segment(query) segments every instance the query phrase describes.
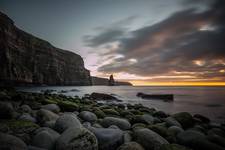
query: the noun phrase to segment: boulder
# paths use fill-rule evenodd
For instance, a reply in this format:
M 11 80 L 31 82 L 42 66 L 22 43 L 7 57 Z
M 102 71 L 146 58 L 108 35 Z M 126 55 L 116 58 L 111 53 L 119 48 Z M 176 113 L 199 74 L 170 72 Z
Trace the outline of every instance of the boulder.
M 90 131 L 94 133 L 97 138 L 99 146 L 99 149 L 102 150 L 116 150 L 123 142 L 123 133 L 120 129 L 104 128 L 92 128 L 94 127 L 90 128 Z
M 60 109 L 58 105 L 54 104 L 46 104 L 48 105 L 44 105 L 43 104 L 42 109 L 45 109 L 51 111 L 55 113 L 59 113 L 60 111 Z
M 38 122 L 41 124 L 43 124 L 48 121 L 52 121 L 58 119 L 59 116 L 56 114 L 48 110 L 44 109 L 39 109 L 41 110 L 37 111 L 36 116 L 38 117 L 36 117 Z
M 95 136 L 95 135 L 85 128 L 81 128 L 71 127 L 69 128 L 63 132 L 61 136 L 57 139 L 56 146 L 56 150 L 98 150 L 98 142 Z
M 128 142 L 120 146 L 117 150 L 144 150 L 144 149 L 141 145 L 136 142 Z
M 66 113 L 64 114 L 57 119 L 55 125 L 55 129 L 60 133 L 61 133 L 70 127 L 81 128 L 82 126 L 80 122 L 76 116 L 77 115 L 70 113 L 72 114 Z
M 195 114 L 193 117 L 198 119 L 201 120 L 202 123 L 210 123 L 210 119 L 204 116 L 199 114 Z
M 36 135 L 33 137 L 32 141 L 32 145 L 37 147 L 46 149 L 50 150 L 54 150 L 55 148 L 55 143 L 58 138 L 61 135 L 55 131 L 49 128 L 43 127 L 44 128 L 40 128 L 36 131 Z
M 175 126 L 182 127 L 180 123 L 175 119 L 172 117 L 168 117 L 164 119 L 164 120 L 168 126 Z
M 113 109 L 103 109 L 103 111 L 106 115 L 111 116 L 120 116 L 120 115 L 116 110 L 112 108 Z
M 57 103 L 60 108 L 63 112 L 72 112 L 80 110 L 79 109 L 79 107 L 76 103 L 68 101 L 60 101 Z
M 81 113 L 80 111 L 79 117 L 85 121 L 90 122 L 96 122 L 97 120 L 97 116 L 93 113 L 89 111 L 82 111 Z
M 155 119 L 154 117 L 148 114 L 143 114 L 145 115 L 136 115 L 134 119 L 133 118 L 133 123 L 140 123 L 149 124 L 150 125 L 154 123 Z
M 174 118 L 181 124 L 184 129 L 186 129 L 192 127 L 194 125 L 194 121 L 192 115 L 187 112 L 179 112 L 181 113 L 177 113 L 171 116 Z
M 127 130 L 131 128 L 131 124 L 125 119 L 112 117 L 106 117 L 101 121 L 101 125 L 104 127 L 108 127 L 112 125 L 116 125 L 117 126 L 121 129 L 123 130 Z
M 134 131 L 134 137 L 135 141 L 139 143 L 147 150 L 158 150 L 162 144 L 169 144 L 167 140 L 162 137 L 158 134 L 153 131 L 146 128 L 142 128 L 144 129 L 138 129 Z
M 22 114 L 19 118 L 19 120 L 28 121 L 35 123 L 37 122 L 36 118 L 33 117 L 29 114 L 27 113 Z
M 19 111 L 21 111 L 23 113 L 31 113 L 32 109 L 31 110 L 30 106 L 25 104 L 26 105 L 22 105 L 19 109 Z
M 207 132 L 209 136 L 210 135 L 218 135 L 222 137 L 225 137 L 225 131 L 219 128 L 213 128 L 211 129 Z
M 168 132 L 173 135 L 175 136 L 180 133 L 184 131 L 181 127 L 176 126 L 172 126 L 168 128 Z
M 190 147 L 197 150 L 201 149 L 208 150 L 224 150 L 224 148 L 222 148 L 222 147 L 207 140 L 206 136 L 202 133 L 197 131 L 191 130 L 186 130 L 186 131 L 179 133 L 177 136 L 178 143 L 182 144 L 183 145 Z
M 132 133 L 133 135 L 132 131 L 128 131 L 130 130 L 124 132 L 124 137 L 123 135 L 124 141 L 123 139 L 124 143 L 125 143 L 133 141 L 132 140 Z
M 0 149 L 3 150 L 27 150 L 27 146 L 23 141 L 16 137 L 8 134 L 0 133 Z
M 0 102 L 0 119 L 9 119 L 13 118 L 14 109 L 13 108 L 12 104 L 9 102 Z
M 161 111 L 155 111 L 153 114 L 154 117 L 161 118 L 166 118 L 168 116 L 165 112 Z
M 117 98 L 111 95 L 102 93 L 95 93 L 95 92 L 91 94 L 90 97 L 91 99 L 98 100 L 119 100 Z
M 213 134 L 215 135 L 208 135 L 207 138 L 208 140 L 221 146 L 225 148 L 225 138 L 222 137 L 218 135 Z

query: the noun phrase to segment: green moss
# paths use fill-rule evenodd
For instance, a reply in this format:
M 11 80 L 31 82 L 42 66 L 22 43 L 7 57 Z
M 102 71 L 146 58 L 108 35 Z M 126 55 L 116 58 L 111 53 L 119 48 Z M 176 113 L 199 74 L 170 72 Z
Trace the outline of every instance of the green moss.
M 79 105 L 73 102 L 67 101 L 60 101 L 57 103 L 61 110 L 64 111 L 72 112 L 73 111 L 78 111 L 79 109 Z
M 104 118 L 106 116 L 104 112 L 103 111 L 99 109 L 95 109 L 94 111 L 93 109 L 93 113 L 95 113 L 98 118 Z
M 103 109 L 103 112 L 108 115 L 112 115 L 119 116 L 120 115 L 116 110 L 112 109 Z
M 19 131 L 19 133 L 22 132 L 20 133 L 27 132 L 31 132 L 36 129 L 39 128 L 39 125 L 36 124 L 32 122 L 19 120 L 14 120 L 15 119 L 11 120 L 1 120 L 0 122 L 0 126 L 7 126 L 10 131 L 18 133 Z
M 156 125 L 158 124 L 154 125 L 148 125 L 148 127 L 149 129 L 154 131 L 160 135 L 165 138 L 166 137 L 169 135 L 167 131 L 167 128 L 160 125 Z
M 123 117 L 130 115 L 135 115 L 133 113 L 127 110 L 122 110 L 121 112 L 120 110 L 120 115 Z
M 132 109 L 130 110 L 129 110 L 132 114 L 137 115 L 143 115 L 144 113 L 138 110 Z
M 58 104 L 58 101 L 53 99 L 44 99 L 46 100 L 42 103 L 47 104 Z

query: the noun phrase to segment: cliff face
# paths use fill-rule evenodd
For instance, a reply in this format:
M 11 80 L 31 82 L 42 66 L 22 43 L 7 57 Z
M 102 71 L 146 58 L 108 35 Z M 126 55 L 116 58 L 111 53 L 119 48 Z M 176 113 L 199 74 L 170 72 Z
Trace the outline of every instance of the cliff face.
M 74 53 L 56 48 L 46 41 L 33 36 L 19 29 L 15 26 L 13 21 L 5 15 L 0 12 L 0 84 L 10 84 L 14 85 L 23 84 L 35 84 L 58 85 L 91 85 L 92 81 L 88 70 L 84 68 L 84 63 L 82 57 Z

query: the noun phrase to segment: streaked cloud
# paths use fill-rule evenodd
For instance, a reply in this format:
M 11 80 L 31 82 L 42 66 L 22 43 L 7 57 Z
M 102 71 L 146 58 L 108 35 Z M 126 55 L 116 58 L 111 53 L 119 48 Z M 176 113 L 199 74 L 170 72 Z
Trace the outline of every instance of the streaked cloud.
M 221 0 L 217 0 L 215 1 L 207 1 L 208 8 L 203 11 L 200 11 L 196 8 L 188 8 L 177 12 L 171 15 L 167 18 L 159 22 L 152 25 L 148 25 L 132 31 L 122 27 L 111 28 L 107 28 L 96 35 L 88 37 L 86 41 L 87 45 L 91 47 L 95 50 L 99 47 L 103 47 L 110 43 L 117 42 L 118 44 L 115 50 L 99 54 L 102 57 L 118 55 L 125 56 L 122 58 L 114 58 L 109 62 L 98 66 L 98 71 L 104 73 L 119 73 L 124 72 L 128 74 L 144 77 L 155 81 L 169 81 L 186 80 L 190 81 L 193 80 L 200 81 L 204 80 L 225 81 L 225 73 L 220 70 L 225 70 L 225 46 L 224 42 L 225 36 L 225 1 Z M 199 4 L 205 1 L 199 1 L 198 4 Z

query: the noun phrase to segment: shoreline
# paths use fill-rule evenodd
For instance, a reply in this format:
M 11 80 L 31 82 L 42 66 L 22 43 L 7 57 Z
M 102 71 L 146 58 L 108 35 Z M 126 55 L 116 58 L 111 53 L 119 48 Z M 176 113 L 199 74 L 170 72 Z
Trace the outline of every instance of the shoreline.
M 59 94 L 21 92 L 13 90 L 8 90 L 0 89 L 0 118 L 0 136 L 5 136 L 12 139 L 25 149 L 40 148 L 56 150 L 58 146 L 62 149 L 69 149 L 69 147 L 74 146 L 79 149 L 82 149 L 82 141 L 90 149 L 113 149 L 125 150 L 132 147 L 138 147 L 137 150 L 150 149 L 161 149 L 159 150 L 175 149 L 188 150 L 189 148 L 194 149 L 201 149 L 206 147 L 209 149 L 224 149 L 224 143 L 216 141 L 225 141 L 225 124 L 220 124 L 212 122 L 206 117 L 198 114 L 192 115 L 187 112 L 182 112 L 169 115 L 162 110 L 158 110 L 144 106 L 140 104 L 116 104 L 98 103 L 98 99 L 94 98 L 89 95 L 81 98 L 77 97 L 70 97 Z M 196 135 L 200 140 L 196 144 L 192 144 L 196 139 Z M 64 141 L 64 138 L 72 139 L 69 141 Z M 104 139 L 104 133 L 107 133 L 107 138 Z M 4 147 L 4 141 L 0 140 Z M 74 133 L 72 136 L 68 132 Z M 44 143 L 42 139 L 47 139 Z M 16 144 L 12 143 L 11 147 Z

